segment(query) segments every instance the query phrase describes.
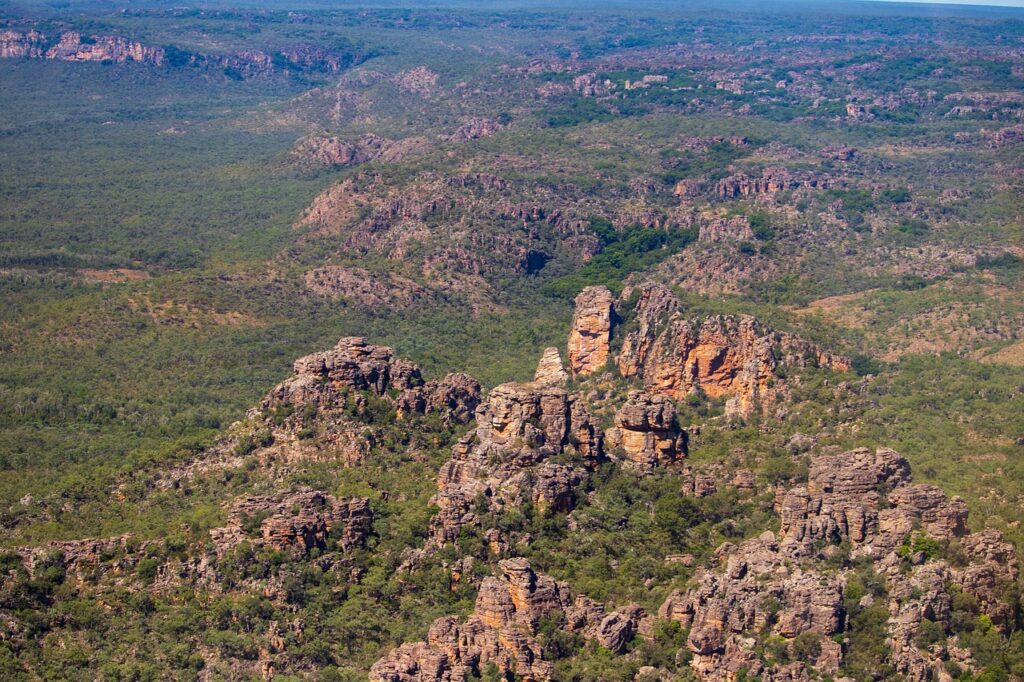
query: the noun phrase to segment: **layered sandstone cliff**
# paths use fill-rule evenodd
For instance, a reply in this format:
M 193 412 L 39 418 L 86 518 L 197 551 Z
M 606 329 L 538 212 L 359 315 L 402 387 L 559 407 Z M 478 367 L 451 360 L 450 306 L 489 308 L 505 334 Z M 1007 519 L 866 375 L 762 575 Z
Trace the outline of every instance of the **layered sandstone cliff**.
M 626 291 L 617 302 L 604 287 L 590 287 L 580 294 L 569 335 L 569 359 L 574 375 L 591 373 L 604 365 L 612 351 L 612 340 L 618 307 L 631 318 L 630 329 L 621 340 L 621 350 L 614 360 L 622 377 L 639 377 L 647 392 L 680 401 L 693 394 L 725 399 L 727 416 L 746 417 L 766 409 L 775 402 L 784 383 L 781 368 L 785 365 L 801 368 L 819 366 L 837 370 L 849 369 L 848 362 L 792 335 L 770 329 L 753 317 L 715 316 L 699 319 L 688 319 L 682 314 L 680 303 L 666 286 L 649 283 Z

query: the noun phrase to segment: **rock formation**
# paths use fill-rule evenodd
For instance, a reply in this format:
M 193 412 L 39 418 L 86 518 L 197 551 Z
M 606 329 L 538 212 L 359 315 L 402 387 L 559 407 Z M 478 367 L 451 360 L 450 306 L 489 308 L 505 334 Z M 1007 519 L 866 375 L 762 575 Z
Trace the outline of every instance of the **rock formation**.
M 337 73 L 366 59 L 368 54 L 343 49 L 333 50 L 303 45 L 288 46 L 276 52 L 274 57 L 260 50 L 246 49 L 227 54 L 201 54 L 170 47 L 153 47 L 124 37 L 112 35 L 86 35 L 73 31 L 48 36 L 36 30 L 19 31 L 8 29 L 0 31 L 0 58 L 25 58 L 55 60 L 71 62 L 134 63 L 171 68 L 189 66 L 231 71 L 235 76 L 246 77 L 266 76 L 276 71 L 313 71 Z
M 500 131 L 503 127 L 501 123 L 492 119 L 478 117 L 471 119 L 456 129 L 449 139 L 456 142 L 466 142 L 488 137 L 493 135 Z
M 244 541 L 278 550 L 303 554 L 315 548 L 326 549 L 330 536 L 336 538 L 338 547 L 344 551 L 364 543 L 371 531 L 372 517 L 368 498 L 338 498 L 322 492 L 305 488 L 282 496 L 250 496 L 237 499 L 231 504 L 227 526 L 211 530 L 211 537 L 220 556 Z
M 713 398 L 727 398 L 726 411 L 730 416 L 746 417 L 772 404 L 782 383 L 778 370 L 783 364 L 799 367 L 822 366 L 838 370 L 848 369 L 848 362 L 821 351 L 815 346 L 791 335 L 771 330 L 752 317 L 715 316 L 699 320 L 684 319 L 670 291 L 659 285 L 644 285 L 631 314 L 640 327 L 625 336 L 617 361 L 620 373 L 626 377 L 639 376 L 648 392 L 681 400 L 695 391 Z
M 323 459 L 325 454 L 350 466 L 357 464 L 369 451 L 375 441 L 374 430 L 357 418 L 372 408 L 370 397 L 376 396 L 402 419 L 414 414 L 438 413 L 445 424 L 468 424 L 480 402 L 481 385 L 470 376 L 459 373 L 424 382 L 418 367 L 412 362 L 396 357 L 391 348 L 373 345 L 358 337 L 343 337 L 332 350 L 310 354 L 295 361 L 293 376 L 273 388 L 263 400 L 260 407 L 279 444 L 274 446 L 289 457 Z M 273 416 L 282 414 L 283 420 L 274 421 Z
M 613 319 L 613 309 L 614 297 L 608 288 L 603 286 L 592 286 L 584 289 L 575 299 L 575 312 L 572 320 L 568 342 L 568 363 L 573 376 L 591 374 L 604 366 L 609 356 Z
M 314 136 L 306 138 L 300 142 L 292 153 L 296 161 L 305 164 L 344 166 L 353 166 L 368 162 L 383 156 L 394 143 L 371 133 L 352 140 L 345 140 L 335 136 L 324 137 Z
M 23 33 L 9 29 L 0 31 L 0 58 L 43 58 L 46 48 L 46 37 L 40 32 L 33 30 Z
M 721 198 L 732 198 L 774 193 L 786 190 L 805 188 L 827 189 L 832 186 L 832 180 L 829 176 L 806 172 L 798 172 L 778 167 L 771 167 L 763 170 L 761 178 L 754 178 L 742 173 L 730 176 L 718 181 L 715 187 L 715 194 Z
M 535 571 L 526 559 L 516 558 L 499 561 L 499 575 L 485 578 L 480 586 L 473 614 L 464 622 L 453 616 L 438 618 L 430 628 L 426 642 L 405 643 L 374 664 L 370 673 L 370 682 L 463 682 L 479 675 L 486 664 L 493 663 L 504 677 L 514 675 L 525 682 L 538 682 L 552 679 L 553 664 L 545 659 L 537 634 L 541 618 L 558 617 L 563 631 L 580 633 L 619 654 L 637 630 L 645 614 L 639 607 L 631 606 L 607 615 L 602 604 L 573 593 L 567 584 Z
M 575 505 L 578 488 L 602 456 L 602 433 L 579 399 L 558 386 L 510 383 L 495 387 L 476 413 L 477 427 L 454 447 L 452 458 L 441 467 L 438 479 L 439 492 L 433 501 L 440 509 L 432 524 L 435 540 L 444 543 L 456 540 L 462 527 L 479 524 L 481 514 L 520 506 L 528 502 L 541 509 L 569 512 Z M 571 455 L 573 463 L 554 463 L 549 458 L 564 453 Z
M 265 399 L 264 403 L 283 402 L 303 404 L 322 396 L 327 397 L 351 390 L 366 391 L 382 396 L 390 389 L 404 390 L 423 384 L 419 368 L 411 362 L 396 358 L 391 348 L 368 344 L 364 339 L 357 337 L 343 337 L 332 350 L 314 353 L 298 359 L 293 364 L 294 376 L 278 385 Z
M 1010 610 L 993 595 L 1020 577 L 1013 549 L 994 529 L 968 535 L 963 500 L 948 497 L 933 486 L 912 483 L 909 465 L 898 453 L 888 449 L 859 449 L 837 454 L 819 454 L 812 458 L 808 483 L 778 494 L 777 506 L 783 521 L 778 536 L 770 531 L 737 547 L 727 543 L 715 553 L 720 567 L 703 571 L 689 590 L 672 592 L 659 611 L 660 617 L 676 620 L 690 631 L 687 645 L 693 655 L 691 666 L 703 679 L 730 680 L 740 671 L 777 680 L 784 671 L 764 661 L 755 651 L 757 638 L 768 632 L 790 642 L 803 632 L 816 633 L 820 648 L 817 660 L 807 662 L 823 673 L 836 674 L 842 661 L 843 649 L 830 638 L 848 627 L 843 597 L 846 572 L 823 571 L 817 562 L 849 544 L 851 555 L 870 557 L 887 582 L 891 660 L 906 679 L 923 681 L 948 677 L 941 653 L 921 649 L 916 642 L 924 618 L 948 628 L 951 609 L 951 583 L 975 597 L 994 623 L 1006 625 Z M 920 533 L 945 542 L 958 538 L 965 551 L 967 564 L 958 567 L 910 550 L 910 539 Z M 805 670 L 798 679 L 809 679 Z
M 463 373 L 452 373 L 439 380 L 430 380 L 422 385 L 407 389 L 397 396 L 396 403 L 400 416 L 405 414 L 439 412 L 446 423 L 467 424 L 474 418 L 475 411 L 481 400 L 481 385 L 472 377 Z
M 676 418 L 676 407 L 672 400 L 664 396 L 655 396 L 636 391 L 629 393 L 628 401 L 620 408 L 615 418 L 615 427 L 606 433 L 607 446 L 610 452 L 620 447 L 625 463 L 643 471 L 662 465 L 675 463 L 687 454 L 687 434 L 680 428 Z
M 565 383 L 568 379 L 568 375 L 563 366 L 559 351 L 554 347 L 548 347 L 544 352 L 540 360 L 534 376 L 534 383 L 541 385 L 560 385 Z
M 749 540 L 739 547 L 727 546 L 718 550 L 725 572 L 708 571 L 696 577 L 696 584 L 684 593 L 673 592 L 659 609 L 659 617 L 678 621 L 689 630 L 687 645 L 693 655 L 690 666 L 703 680 L 731 680 L 743 668 L 756 677 L 771 672 L 754 651 L 752 633 L 768 629 L 776 635 L 790 640 L 803 632 L 814 632 L 826 638 L 844 630 L 843 581 L 811 570 L 789 565 L 773 533 L 767 531 L 761 537 Z M 808 661 L 824 672 L 837 673 L 841 655 L 840 645 L 823 638 L 821 653 L 817 661 Z
M 108 61 L 118 63 L 128 61 L 157 65 L 161 65 L 164 59 L 164 49 L 144 46 L 140 43 L 113 36 L 101 36 L 85 37 L 75 32 L 66 32 L 61 35 L 58 43 L 46 51 L 45 58 L 67 61 Z

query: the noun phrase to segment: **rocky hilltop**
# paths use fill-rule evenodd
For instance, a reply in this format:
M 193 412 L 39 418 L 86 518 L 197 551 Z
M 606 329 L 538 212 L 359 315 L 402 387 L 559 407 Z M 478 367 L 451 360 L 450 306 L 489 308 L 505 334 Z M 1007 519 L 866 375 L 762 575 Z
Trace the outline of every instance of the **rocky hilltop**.
M 785 419 L 791 383 L 810 367 L 841 374 L 849 363 L 806 340 L 768 328 L 751 317 L 688 318 L 684 305 L 664 286 L 645 282 L 616 297 L 602 286 L 580 293 L 566 343 L 568 370 L 557 347 L 543 350 L 533 381 L 504 383 L 486 391 L 465 373 L 425 380 L 418 365 L 359 337 L 342 337 L 334 347 L 296 359 L 291 374 L 199 457 L 153 478 L 154 495 L 189 494 L 206 480 L 246 480 L 221 506 L 220 520 L 191 548 L 125 536 L 18 548 L 4 590 L 60 571 L 65 595 L 110 595 L 125 589 L 172 601 L 182 588 L 239 599 L 255 596 L 289 616 L 260 632 L 245 656 L 201 645 L 202 664 L 237 677 L 311 673 L 318 668 L 296 652 L 307 624 L 293 613 L 304 604 L 295 573 L 330 582 L 342 601 L 380 589 L 380 552 L 389 553 L 385 570 L 408 588 L 393 605 L 397 622 L 420 617 L 398 604 L 442 575 L 441 595 L 458 595 L 471 610 L 434 610 L 415 635 L 385 640 L 380 656 L 365 665 L 372 682 L 459 682 L 482 678 L 536 682 L 561 679 L 559 671 L 581 657 L 598 656 L 608 664 L 636 662 L 637 679 L 806 681 L 841 676 L 865 635 L 885 642 L 891 674 L 913 681 L 947 680 L 979 669 L 974 652 L 959 639 L 965 612 L 999 638 L 1014 633 L 1020 613 L 1013 596 L 1021 578 L 1015 549 L 995 529 L 970 529 L 966 502 L 931 485 L 914 482 L 908 461 L 890 448 L 841 450 L 799 433 L 786 443 L 782 458 L 795 473 L 778 478 L 722 461 L 693 461 L 705 429 L 732 428 L 758 413 L 768 425 Z M 644 599 L 593 599 L 594 585 L 560 577 L 548 542 L 595 543 L 599 531 L 612 537 L 639 522 L 675 538 L 701 513 L 701 499 L 721 506 L 714 513 L 727 525 L 749 524 L 696 556 L 660 547 L 662 566 L 631 561 L 625 571 L 645 571 Z M 406 490 L 374 487 L 407 461 L 434 491 L 415 505 L 418 520 L 407 529 L 397 523 L 393 504 L 408 505 Z M 603 497 L 612 480 L 626 499 L 655 485 L 661 496 L 649 503 L 630 502 L 606 532 L 598 530 Z M 365 471 L 362 494 L 343 494 L 299 483 L 317 471 Z M 683 428 L 681 402 L 724 401 L 725 414 Z M 16 643 L 31 634 L 17 615 L 10 614 L 5 636 Z M 448 458 L 433 463 L 420 449 L 449 437 Z M 375 550 L 398 527 L 401 550 Z M 751 525 L 722 504 L 754 514 L 761 525 Z

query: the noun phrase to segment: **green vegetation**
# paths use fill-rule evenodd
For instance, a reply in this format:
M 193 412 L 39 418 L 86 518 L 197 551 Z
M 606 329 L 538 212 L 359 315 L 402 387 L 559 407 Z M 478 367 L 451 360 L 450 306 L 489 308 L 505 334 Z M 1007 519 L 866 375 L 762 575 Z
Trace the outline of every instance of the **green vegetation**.
M 552 295 L 571 299 L 585 286 L 604 284 L 615 290 L 621 289 L 622 282 L 630 273 L 643 270 L 664 260 L 696 240 L 697 234 L 695 229 L 667 229 L 635 227 L 619 231 L 607 219 L 592 218 L 590 222 L 591 228 L 598 238 L 602 250 L 575 273 L 555 280 L 546 285 L 544 291 Z
M 0 679 L 238 679 L 257 669 L 271 641 L 290 673 L 322 680 L 363 680 L 371 663 L 399 643 L 423 639 L 434 617 L 471 611 L 479 579 L 496 569 L 487 538 L 476 530 L 407 564 L 428 536 L 438 470 L 465 429 L 396 414 L 388 402 L 367 394 L 350 415 L 380 432 L 360 467 L 298 458 L 272 469 L 254 461 L 164 487 L 163 473 L 208 459 L 228 429 L 237 429 L 227 456 L 250 457 L 276 437 L 245 417 L 298 357 L 358 334 L 420 364 L 427 379 L 462 370 L 489 386 L 531 378 L 543 347 L 563 347 L 573 299 L 584 286 L 602 284 L 616 292 L 649 276 L 677 289 L 687 315 L 748 314 L 852 358 L 852 372 L 835 374 L 804 367 L 779 411 L 742 424 L 723 421 L 724 402 L 696 393 L 679 404 L 680 423 L 701 425 L 688 462 L 696 471 L 752 471 L 763 491 L 807 481 L 809 437 L 820 447 L 891 446 L 910 459 L 915 477 L 966 499 L 972 530 L 994 526 L 1020 547 L 1024 504 L 1024 278 L 1020 143 L 998 133 L 1020 121 L 1022 23 L 1013 11 L 866 6 L 768 14 L 758 7 L 717 14 L 698 7 L 458 7 L 357 9 L 321 2 L 169 9 L 149 0 L 122 11 L 107 2 L 65 4 L 32 0 L 5 7 L 11 30 L 79 31 L 92 49 L 108 34 L 163 48 L 163 65 L 0 58 L 0 158 L 0 575 Z M 612 609 L 634 601 L 652 613 L 726 542 L 739 543 L 777 524 L 774 495 L 742 496 L 728 486 L 702 498 L 683 494 L 678 471 L 641 477 L 609 462 L 591 477 L 571 519 L 523 504 L 497 515 L 476 504 L 486 523 L 522 540 L 508 550 Z M 371 499 L 375 527 L 366 547 L 342 553 L 336 537 L 302 557 L 258 546 L 263 513 L 243 518 L 244 543 L 217 557 L 209 531 L 225 524 L 228 500 L 300 486 Z M 623 657 L 558 628 L 559 613 L 539 622 L 538 641 L 560 680 L 634 679 L 646 664 L 689 679 L 687 631 L 662 620 Z M 895 678 L 887 646 L 887 582 L 845 547 L 825 565 L 847 567 L 843 675 L 863 681 Z M 948 664 L 954 679 L 1000 682 L 1024 677 L 1023 633 L 1000 634 L 974 596 L 955 591 L 948 624 L 924 620 L 916 644 L 969 648 L 975 669 Z M 15 550 L 49 541 L 132 536 L 99 563 L 122 572 L 104 583 L 98 566 L 66 571 L 58 548 L 43 548 L 31 573 Z M 760 633 L 757 650 L 774 663 L 814 659 L 827 642 L 810 632 L 790 640 Z M 903 571 L 922 555 L 961 566 L 963 549 L 916 532 L 899 551 Z M 793 183 L 734 197 L 715 193 L 718 180 L 739 173 L 757 181 L 769 169 L 783 169 Z M 603 422 L 637 380 L 615 376 L 584 388 Z M 310 271 L 327 266 L 358 267 L 351 289 L 332 297 L 308 285 Z M 267 412 L 275 428 L 302 416 L 296 448 L 324 435 L 313 408 Z M 358 189 L 329 199 L 323 224 L 299 224 L 320 193 L 347 179 Z M 300 140 L 337 137 L 340 161 L 300 156 Z M 699 238 L 702 227 L 745 216 L 751 235 Z M 640 325 L 626 303 L 613 345 Z M 242 50 L 261 50 L 267 70 L 231 58 Z M 1000 599 L 1020 615 L 1019 586 L 1001 586 Z M 208 585 L 197 557 L 208 557 L 224 584 Z M 383 150 L 347 165 L 344 144 L 374 150 Z M 450 569 L 464 555 L 475 560 L 456 581 Z M 588 92 L 575 79 L 589 74 L 599 86 Z M 499 679 L 497 666 L 484 666 L 479 679 Z

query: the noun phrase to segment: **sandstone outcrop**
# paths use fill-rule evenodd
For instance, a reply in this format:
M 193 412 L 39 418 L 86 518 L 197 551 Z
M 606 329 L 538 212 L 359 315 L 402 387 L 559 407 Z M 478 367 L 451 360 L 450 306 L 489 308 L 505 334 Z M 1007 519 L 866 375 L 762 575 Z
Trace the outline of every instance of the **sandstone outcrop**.
M 164 49 L 144 46 L 140 43 L 113 36 L 97 36 L 87 37 L 75 32 L 66 32 L 61 35 L 58 43 L 46 51 L 45 58 L 67 61 L 106 61 L 118 63 L 129 61 L 152 64 L 158 66 L 162 64 L 164 59 Z
M 799 172 L 779 167 L 770 167 L 763 170 L 761 177 L 751 177 L 742 173 L 730 176 L 718 181 L 715 187 L 715 194 L 721 198 L 733 198 L 775 193 L 781 191 L 802 188 L 827 189 L 832 186 L 832 178 L 826 175 L 821 175 L 809 172 Z
M 875 570 L 886 578 L 890 659 L 903 677 L 921 682 L 947 678 L 942 651 L 925 650 L 917 644 L 924 619 L 948 629 L 952 606 L 950 585 L 956 585 L 974 597 L 998 627 L 1005 627 L 1012 611 L 994 595 L 1020 577 L 1012 547 L 994 529 L 968 535 L 966 528 L 966 510 L 960 498 L 950 498 L 933 486 L 912 483 L 909 465 L 899 454 L 886 448 L 872 452 L 864 448 L 837 454 L 820 454 L 812 458 L 808 483 L 778 494 L 777 507 L 783 520 L 778 536 L 770 531 L 737 547 L 726 544 L 716 553 L 720 565 L 700 572 L 692 588 L 671 593 L 658 612 L 661 617 L 676 620 L 690 630 L 687 646 L 693 655 L 691 666 L 702 679 L 730 680 L 741 670 L 773 680 L 790 673 L 763 660 L 754 649 L 757 637 L 769 632 L 788 641 L 805 632 L 817 633 L 821 649 L 816 660 L 808 662 L 821 672 L 834 674 L 842 663 L 843 649 L 830 638 L 846 630 L 847 616 L 843 600 L 846 572 L 821 571 L 816 560 L 833 555 L 848 543 L 852 556 L 871 557 Z M 910 540 L 921 532 L 941 541 L 959 540 L 967 556 L 965 565 L 957 567 L 910 549 Z
M 812 553 L 816 542 L 838 543 L 846 540 L 876 556 L 881 556 L 899 546 L 914 528 L 919 525 L 934 537 L 947 540 L 966 535 L 966 506 L 960 498 L 949 498 L 935 486 L 910 483 L 910 469 L 905 459 L 890 449 L 880 449 L 874 452 L 863 448 L 835 455 L 821 455 L 813 458 L 807 485 L 794 488 L 781 497 L 778 507 L 782 521 L 779 540 L 793 553 L 803 555 Z M 881 490 L 888 490 L 887 505 L 883 508 Z
M 501 123 L 492 119 L 478 117 L 471 119 L 456 129 L 449 139 L 458 142 L 466 142 L 488 137 L 493 135 L 500 131 L 503 127 Z
M 372 529 L 372 513 L 367 498 L 338 498 L 322 492 L 304 488 L 282 496 L 251 496 L 239 498 L 231 504 L 227 526 L 211 530 L 211 536 L 219 556 L 245 541 L 279 550 L 303 554 L 315 548 L 326 549 L 329 538 L 334 537 L 340 550 L 348 550 L 364 543 Z
M 677 462 L 687 454 L 687 434 L 678 425 L 674 401 L 664 396 L 656 396 L 633 390 L 629 395 L 627 402 L 620 408 L 615 417 L 615 427 L 605 434 L 609 453 L 621 448 L 624 463 L 643 471 Z
M 442 465 L 438 479 L 439 492 L 433 501 L 440 509 L 433 521 L 434 540 L 444 543 L 456 540 L 462 527 L 479 524 L 481 514 L 530 503 L 538 508 L 566 512 L 575 506 L 578 488 L 602 456 L 602 433 L 579 399 L 558 386 L 510 383 L 495 387 L 476 412 L 477 428 L 454 446 L 452 459 Z M 549 458 L 564 453 L 570 454 L 572 462 L 554 463 Z
M 390 347 L 373 345 L 358 337 L 343 337 L 333 349 L 308 355 L 295 361 L 293 375 L 270 391 L 260 405 L 263 414 L 286 414 L 283 421 L 272 426 L 274 433 L 286 440 L 280 447 L 293 455 L 306 459 L 324 459 L 325 455 L 348 466 L 355 465 L 368 454 L 375 441 L 374 430 L 356 419 L 372 408 L 369 396 L 375 396 L 394 408 L 399 419 L 415 414 L 437 413 L 445 424 L 465 424 L 471 420 L 480 402 L 481 390 L 480 383 L 466 374 L 458 373 L 424 382 L 419 369 L 413 362 L 396 357 Z
M 548 347 L 544 352 L 538 364 L 534 378 L 534 383 L 541 385 L 560 385 L 565 383 L 569 378 L 567 373 L 564 368 L 559 351 L 554 347 Z
M 276 386 L 264 400 L 264 407 L 285 403 L 300 405 L 312 402 L 335 402 L 351 391 L 369 391 L 381 397 L 390 389 L 403 390 L 416 387 L 423 383 L 419 368 L 414 363 L 396 357 L 391 348 L 368 344 L 364 339 L 357 337 L 343 337 L 332 350 L 314 353 L 298 359 L 293 363 L 294 376 Z
M 87 538 L 79 540 L 61 541 L 54 541 L 38 547 L 22 547 L 17 550 L 23 564 L 31 576 L 34 574 L 38 566 L 45 563 L 56 563 L 82 579 L 84 570 L 98 566 L 101 562 L 110 561 L 114 556 L 128 554 L 132 544 L 132 536 L 128 534 L 109 538 Z M 126 557 L 129 564 L 135 563 L 130 557 Z
M 609 356 L 613 319 L 613 308 L 614 298 L 609 288 L 602 286 L 592 286 L 584 289 L 575 299 L 576 306 L 571 325 L 568 343 L 568 363 L 573 376 L 591 374 L 604 366 Z
M 407 389 L 398 396 L 396 403 L 400 415 L 404 414 L 436 412 L 441 414 L 443 420 L 447 423 L 467 424 L 471 421 L 481 400 L 481 385 L 472 377 L 463 373 L 452 373 L 439 380 L 430 380 L 422 385 Z
M 43 58 L 46 48 L 46 37 L 40 32 L 32 30 L 23 33 L 9 29 L 0 31 L 0 58 Z
M 315 136 L 306 138 L 300 142 L 292 153 L 297 162 L 305 164 L 344 166 L 352 166 L 362 164 L 377 159 L 386 153 L 394 143 L 371 133 L 352 140 L 345 140 L 335 136 L 325 137 Z
M 525 682 L 539 682 L 551 679 L 554 664 L 544 659 L 544 653 L 537 639 L 538 627 L 542 618 L 559 616 L 563 630 L 594 638 L 602 645 L 618 653 L 633 636 L 645 614 L 639 607 L 632 606 L 607 614 L 601 604 L 572 592 L 568 585 L 534 570 L 526 559 L 516 558 L 499 561 L 499 575 L 485 578 L 480 586 L 473 614 L 464 623 L 451 616 L 439 618 L 430 628 L 426 642 L 408 643 L 402 645 L 374 664 L 370 673 L 370 682 L 462 682 L 479 676 L 484 666 L 492 662 L 503 676 L 514 675 Z
M 124 37 L 112 35 L 86 35 L 73 31 L 48 36 L 36 30 L 19 31 L 8 29 L 0 31 L 0 58 L 25 58 L 55 60 L 71 62 L 134 63 L 171 68 L 187 66 L 229 71 L 233 77 L 252 77 L 265 76 L 277 71 L 311 71 L 336 73 L 367 59 L 368 53 L 343 49 L 333 50 L 305 45 L 288 46 L 276 52 L 274 56 L 260 50 L 246 49 L 227 54 L 201 54 L 170 47 L 153 47 Z
M 724 572 L 706 571 L 696 577 L 696 585 L 684 593 L 676 591 L 668 597 L 659 610 L 659 617 L 678 621 L 689 630 L 687 645 L 692 654 L 691 667 L 702 679 L 717 680 L 731 679 L 744 667 L 750 674 L 758 676 L 777 673 L 759 658 L 753 649 L 754 641 L 750 633 L 768 630 L 779 637 L 791 639 L 805 632 L 815 632 L 826 638 L 845 630 L 842 579 L 790 564 L 772 532 L 766 533 L 737 547 L 721 549 Z M 838 668 L 839 645 L 824 638 L 818 661 L 808 661 L 824 671 L 836 672 Z M 826 664 L 828 659 L 836 661 L 834 666 Z
M 726 398 L 726 413 L 731 416 L 746 417 L 773 404 L 783 383 L 778 370 L 783 364 L 797 367 L 822 366 L 838 370 L 848 369 L 848 363 L 794 336 L 769 329 L 752 317 L 713 316 L 700 320 L 688 320 L 683 317 L 670 291 L 659 285 L 644 285 L 631 313 L 639 327 L 625 336 L 617 361 L 620 373 L 626 377 L 639 376 L 648 392 L 680 400 L 695 392 L 714 398 Z

